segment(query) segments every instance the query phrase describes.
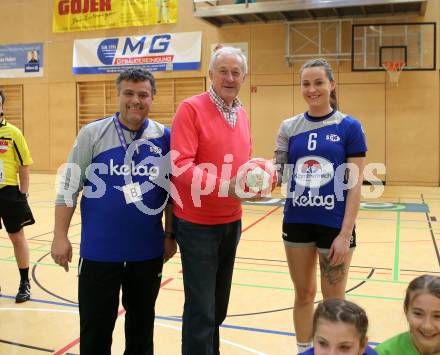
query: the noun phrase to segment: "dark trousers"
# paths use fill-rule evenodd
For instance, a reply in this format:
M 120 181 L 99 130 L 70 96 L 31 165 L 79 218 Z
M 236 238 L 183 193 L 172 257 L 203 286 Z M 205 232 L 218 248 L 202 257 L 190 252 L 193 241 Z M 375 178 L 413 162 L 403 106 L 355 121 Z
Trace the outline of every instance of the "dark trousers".
M 117 317 L 119 304 L 119 294 L 122 285 L 122 304 L 126 311 L 125 320 L 125 335 L 126 343 L 125 355 L 153 355 L 153 333 L 155 313 L 155 303 L 160 287 L 163 262 L 163 257 L 139 262 L 116 263 L 110 262 L 98 262 L 80 259 L 78 293 L 80 321 L 80 355 L 106 355 L 111 354 L 112 335 Z
M 241 230 L 241 221 L 224 224 L 212 225 L 206 225 L 196 224 L 174 217 L 174 228 L 181 255 L 185 296 L 182 331 L 182 355 L 215 355 L 220 354 L 219 347 L 219 327 L 226 318 L 231 286 L 236 249 L 240 238 Z

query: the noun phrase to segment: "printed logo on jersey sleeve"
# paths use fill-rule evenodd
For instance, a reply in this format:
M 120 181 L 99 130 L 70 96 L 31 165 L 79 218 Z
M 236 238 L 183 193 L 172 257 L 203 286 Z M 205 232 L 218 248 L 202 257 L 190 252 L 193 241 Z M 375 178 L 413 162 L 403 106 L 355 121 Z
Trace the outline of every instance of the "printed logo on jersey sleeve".
M 0 140 L 0 154 L 6 153 L 8 150 L 9 145 L 7 140 L 1 139 Z
M 326 140 L 328 140 L 332 142 L 338 142 L 342 139 L 336 134 L 327 134 L 326 136 Z
M 296 184 L 305 187 L 313 188 L 317 188 L 325 185 L 331 181 L 334 177 L 334 173 L 333 164 L 328 160 L 322 157 L 318 156 L 307 156 L 301 158 L 296 162 L 294 172 L 294 176 Z

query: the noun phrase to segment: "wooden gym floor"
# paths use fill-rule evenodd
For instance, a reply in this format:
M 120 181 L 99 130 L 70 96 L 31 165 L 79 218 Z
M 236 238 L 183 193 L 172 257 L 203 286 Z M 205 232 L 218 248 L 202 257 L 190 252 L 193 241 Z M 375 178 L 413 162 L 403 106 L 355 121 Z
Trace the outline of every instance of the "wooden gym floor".
M 387 187 L 380 198 L 364 201 L 357 222 L 358 237 L 347 288 L 347 298 L 366 308 L 371 324 L 369 335 L 373 345 L 407 328 L 402 308 L 405 287 L 410 280 L 424 273 L 439 273 L 440 215 L 440 189 L 417 187 Z M 18 285 L 18 274 L 11 244 L 4 229 L 0 231 L 0 354 L 79 354 L 79 323 L 77 301 L 77 265 L 80 236 L 80 218 L 78 210 L 74 216 L 69 234 L 74 247 L 74 259 L 69 274 L 54 264 L 50 256 L 53 225 L 55 175 L 32 174 L 31 178 L 30 201 L 37 223 L 26 228 L 26 236 L 29 242 L 31 259 L 32 300 L 23 304 L 15 304 L 14 299 Z M 223 355 L 235 354 L 295 354 L 296 347 L 292 319 L 293 289 L 286 262 L 281 238 L 282 208 L 276 198 L 268 204 L 244 205 L 243 232 L 236 259 L 229 313 L 221 331 Z M 164 266 L 162 286 L 156 306 L 155 353 L 159 355 L 180 354 L 181 315 L 184 298 L 180 258 L 178 254 Z M 123 327 L 124 315 L 122 307 L 114 333 L 113 354 L 123 354 Z M 317 301 L 322 295 L 318 292 Z

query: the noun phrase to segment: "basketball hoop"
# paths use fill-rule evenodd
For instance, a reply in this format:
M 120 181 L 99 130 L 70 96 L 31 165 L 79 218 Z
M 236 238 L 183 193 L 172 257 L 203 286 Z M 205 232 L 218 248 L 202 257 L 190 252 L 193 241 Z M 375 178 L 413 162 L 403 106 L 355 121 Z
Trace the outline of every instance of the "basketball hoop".
M 384 61 L 382 65 L 386 71 L 387 71 L 390 83 L 395 83 L 397 87 L 400 75 L 403 69 L 406 65 L 406 63 L 402 61 Z

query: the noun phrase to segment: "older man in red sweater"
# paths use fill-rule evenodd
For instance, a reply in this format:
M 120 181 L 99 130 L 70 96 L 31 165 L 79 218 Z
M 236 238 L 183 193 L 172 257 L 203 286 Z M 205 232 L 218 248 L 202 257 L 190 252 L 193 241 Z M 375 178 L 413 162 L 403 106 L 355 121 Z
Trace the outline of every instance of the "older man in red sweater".
M 176 190 L 174 210 L 174 231 L 181 253 L 185 294 L 185 303 L 183 315 L 182 355 L 210 355 L 219 354 L 219 327 L 226 317 L 236 250 L 240 238 L 242 209 L 240 200 L 235 191 L 235 177 L 240 166 L 250 159 L 251 151 L 251 139 L 248 116 L 237 97 L 247 72 L 247 61 L 241 50 L 230 47 L 222 47 L 213 53 L 209 68 L 209 75 L 212 85 L 208 91 L 185 100 L 180 104 L 174 119 L 171 132 L 171 149 L 177 152 L 177 157 L 174 161 L 173 180 Z

